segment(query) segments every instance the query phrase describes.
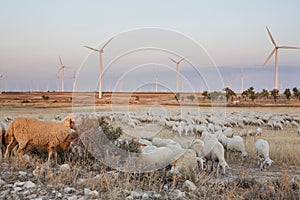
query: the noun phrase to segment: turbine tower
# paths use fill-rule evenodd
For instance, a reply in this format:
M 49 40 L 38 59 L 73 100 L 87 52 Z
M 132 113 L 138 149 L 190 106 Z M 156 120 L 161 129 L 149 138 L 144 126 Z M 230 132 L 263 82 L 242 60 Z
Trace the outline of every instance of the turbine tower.
M 61 70 L 62 74 L 62 79 L 61 88 L 61 92 L 64 92 L 64 69 L 67 68 L 72 69 L 72 67 L 67 66 L 63 65 L 62 61 L 60 56 L 59 55 L 60 64 L 61 64 L 59 69 L 56 75 L 57 75 L 58 78 L 58 74 L 59 74 Z
M 237 78 L 241 80 L 240 94 L 241 93 L 244 91 L 244 79 L 248 77 L 244 74 L 243 69 L 241 69 L 241 72 Z
M 2 85 L 3 75 L 0 75 L 0 94 L 2 94 Z
M 291 46 L 278 46 L 275 41 L 275 40 L 272 35 L 269 29 L 267 28 L 269 27 L 266 27 L 268 34 L 274 46 L 274 49 L 273 49 L 268 57 L 264 63 L 265 66 L 266 64 L 274 54 L 275 52 L 275 76 L 274 85 L 274 89 L 277 89 L 278 91 L 278 49 L 300 49 L 299 47 Z
M 100 67 L 99 82 L 99 98 L 102 98 L 102 72 L 103 68 L 102 59 L 102 55 L 104 51 L 103 50 L 109 43 L 113 38 L 114 37 L 110 38 L 100 49 L 98 49 L 88 46 L 83 46 L 91 50 L 99 52 L 99 57 Z
M 173 59 L 169 57 L 168 57 L 170 60 L 176 64 L 176 93 L 178 93 L 179 83 L 179 64 L 186 58 L 181 58 L 180 60 L 176 61 Z

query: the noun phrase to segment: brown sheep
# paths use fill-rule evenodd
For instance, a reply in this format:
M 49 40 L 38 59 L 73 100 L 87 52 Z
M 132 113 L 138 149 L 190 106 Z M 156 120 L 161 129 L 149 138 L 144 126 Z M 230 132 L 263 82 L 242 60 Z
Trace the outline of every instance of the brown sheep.
M 71 115 L 67 117 L 61 122 L 47 121 L 41 121 L 36 119 L 30 118 L 16 118 L 11 124 L 7 132 L 8 137 L 11 137 L 10 143 L 8 145 L 5 154 L 6 159 L 10 157 L 11 151 L 16 145 L 19 145 L 17 152 L 19 154 L 21 154 L 23 150 L 28 145 L 35 147 L 48 147 L 48 163 L 53 155 L 57 164 L 57 156 L 56 147 L 60 144 L 65 141 L 69 133 L 70 129 L 76 129 L 74 121 L 72 119 L 75 115 Z

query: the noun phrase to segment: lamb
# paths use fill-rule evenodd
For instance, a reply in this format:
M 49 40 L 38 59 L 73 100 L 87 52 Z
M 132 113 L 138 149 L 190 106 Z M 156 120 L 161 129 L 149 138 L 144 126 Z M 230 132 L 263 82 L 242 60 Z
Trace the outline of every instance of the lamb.
M 261 171 L 264 168 L 269 168 L 273 162 L 270 158 L 269 155 L 269 144 L 266 140 L 260 139 L 258 139 L 255 144 L 255 150 L 257 157 L 259 166 L 260 164 L 260 166 Z
M 229 167 L 224 157 L 224 149 L 223 145 L 215 138 L 213 137 L 205 141 L 204 146 L 202 152 L 204 156 L 207 161 L 212 161 L 211 171 L 212 171 L 214 167 L 214 163 L 216 162 L 218 163 L 218 167 L 220 166 L 222 169 L 223 171 L 222 172 L 224 175 L 226 171 L 226 167 L 230 168 Z
M 34 147 L 48 147 L 48 164 L 53 155 L 57 164 L 57 156 L 56 147 L 66 139 L 68 135 L 70 129 L 76 129 L 75 123 L 72 119 L 75 115 L 71 115 L 67 117 L 61 122 L 47 121 L 41 121 L 36 119 L 30 118 L 16 118 L 11 124 L 8 130 L 7 135 L 12 138 L 7 147 L 5 154 L 5 158 L 7 159 L 10 157 L 11 151 L 16 145 L 19 145 L 17 152 L 18 154 L 22 154 L 23 148 L 24 150 L 28 144 Z
M 239 136 L 233 136 L 233 138 L 229 138 L 228 141 L 227 146 L 227 150 L 229 150 L 235 152 L 241 152 L 242 154 L 242 158 L 246 158 L 248 155 L 248 154 L 245 149 L 245 144 L 244 146 L 243 138 Z

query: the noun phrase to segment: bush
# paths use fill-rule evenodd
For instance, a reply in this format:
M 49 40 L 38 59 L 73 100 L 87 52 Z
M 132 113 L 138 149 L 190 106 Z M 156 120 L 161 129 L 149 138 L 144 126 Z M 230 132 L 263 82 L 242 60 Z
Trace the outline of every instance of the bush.
M 42 94 L 42 99 L 45 100 L 49 100 L 51 98 L 49 96 L 43 95 Z

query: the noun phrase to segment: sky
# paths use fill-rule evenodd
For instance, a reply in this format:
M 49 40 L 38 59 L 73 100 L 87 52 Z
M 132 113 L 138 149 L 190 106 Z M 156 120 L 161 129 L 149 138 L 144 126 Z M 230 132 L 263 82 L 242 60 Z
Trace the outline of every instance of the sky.
M 77 84 L 78 91 L 97 91 L 99 70 L 99 55 L 83 47 L 85 45 L 99 48 L 106 41 L 114 35 L 114 38 L 104 51 L 103 58 L 104 71 L 103 76 L 103 90 L 124 91 L 153 91 L 156 73 L 159 86 L 158 91 L 174 91 L 176 87 L 175 65 L 167 57 L 178 59 L 182 56 L 187 56 L 187 60 L 180 63 L 180 89 L 188 91 L 200 91 L 205 89 L 216 90 L 228 84 L 236 91 L 241 90 L 241 81 L 239 75 L 242 69 L 246 77 L 244 89 L 253 86 L 257 90 L 264 88 L 272 89 L 274 85 L 274 59 L 270 60 L 266 67 L 261 66 L 273 48 L 265 27 L 268 26 L 278 44 L 300 46 L 299 1 L 262 1 L 256 0 L 248 1 L 230 0 L 192 1 L 166 0 L 140 1 L 136 0 L 126 1 L 100 1 L 92 0 L 88 1 L 70 0 L 62 1 L 14 0 L 8 1 L 0 0 L 0 73 L 7 77 L 7 91 L 50 90 L 57 90 L 56 74 L 60 66 L 59 56 L 61 56 L 63 64 L 77 69 Z M 300 71 L 300 50 L 279 50 L 279 83 L 283 88 L 299 86 L 298 75 Z M 72 78 L 74 71 L 70 69 L 65 69 L 65 91 L 72 91 Z M 5 81 L 1 81 L 1 89 L 5 90 Z M 126 52 L 132 52 L 119 58 Z M 145 49 L 145 47 L 153 47 L 153 49 Z M 140 47 L 143 51 L 136 51 Z

